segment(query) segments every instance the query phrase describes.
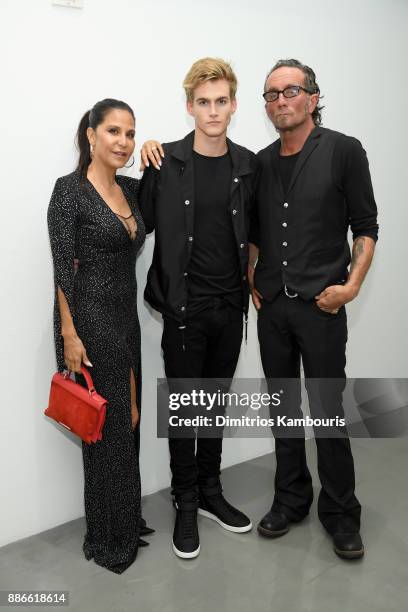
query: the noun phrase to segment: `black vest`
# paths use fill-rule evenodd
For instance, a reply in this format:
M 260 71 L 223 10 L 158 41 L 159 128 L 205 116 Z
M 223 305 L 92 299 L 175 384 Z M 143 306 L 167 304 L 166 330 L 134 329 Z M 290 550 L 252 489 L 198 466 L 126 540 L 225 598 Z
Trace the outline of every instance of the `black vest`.
M 297 160 L 286 196 L 284 195 L 278 169 L 280 139 L 258 153 L 260 164 L 260 175 L 257 190 L 257 206 L 260 230 L 259 245 L 259 258 L 255 272 L 255 286 L 266 300 L 273 300 L 285 285 L 305 300 L 310 300 L 328 286 L 334 284 L 343 284 L 347 278 L 350 259 L 350 249 L 347 239 L 349 216 L 347 204 L 340 185 L 336 184 L 332 174 L 332 159 L 336 141 L 345 135 L 317 126 L 309 136 Z

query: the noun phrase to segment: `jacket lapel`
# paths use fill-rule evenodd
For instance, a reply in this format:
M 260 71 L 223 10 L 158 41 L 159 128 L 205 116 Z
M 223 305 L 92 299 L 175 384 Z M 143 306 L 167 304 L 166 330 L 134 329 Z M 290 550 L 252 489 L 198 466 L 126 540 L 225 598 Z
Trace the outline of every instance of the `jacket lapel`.
M 180 163 L 180 171 L 181 191 L 183 200 L 183 204 L 186 208 L 186 214 L 188 230 L 191 233 L 193 225 L 194 211 L 194 176 L 192 156 L 195 132 L 193 130 L 177 143 L 171 155 Z M 189 204 L 184 204 L 189 201 Z
M 176 158 L 180 165 L 180 169 L 179 173 L 181 182 L 181 188 L 184 206 L 186 201 L 193 203 L 194 197 L 194 177 L 192 156 L 194 139 L 194 131 L 190 132 L 190 133 L 177 143 L 171 155 Z M 193 206 L 188 209 L 192 210 Z
M 180 141 L 179 141 L 171 154 L 178 162 L 179 166 L 180 189 L 182 199 L 181 204 L 184 209 L 185 227 L 188 239 L 188 261 L 191 255 L 191 251 L 192 243 L 190 239 L 194 234 L 194 221 L 195 199 L 194 174 L 192 154 L 194 139 L 194 131 L 192 131 Z
M 322 133 L 320 128 L 316 127 L 310 134 L 305 143 L 296 162 L 292 175 L 288 190 L 288 195 L 293 188 L 299 174 L 306 162 L 309 157 L 317 147 L 319 145 L 321 134 Z
M 178 141 L 171 155 L 177 159 L 182 162 L 187 162 L 187 160 L 191 159 L 192 155 L 194 140 L 195 131 L 192 131 L 183 138 L 182 140 Z

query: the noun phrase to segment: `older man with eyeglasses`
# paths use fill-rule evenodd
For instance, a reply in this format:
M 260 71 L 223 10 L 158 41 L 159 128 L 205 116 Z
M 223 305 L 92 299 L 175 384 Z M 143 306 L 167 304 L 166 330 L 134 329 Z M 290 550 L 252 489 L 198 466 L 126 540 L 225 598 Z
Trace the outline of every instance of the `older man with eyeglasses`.
M 307 381 L 313 379 L 341 381 L 331 386 L 330 405 L 323 408 L 332 414 L 342 415 L 342 395 L 345 379 L 347 328 L 345 305 L 357 296 L 371 262 L 378 233 L 377 212 L 366 154 L 359 141 L 343 134 L 321 127 L 320 93 L 313 70 L 298 60 L 279 60 L 267 76 L 263 94 L 267 114 L 279 134 L 279 139 L 258 153 L 260 176 L 257 189 L 257 204 L 250 237 L 250 257 L 248 277 L 251 283 L 253 302 L 258 312 L 258 332 L 263 368 L 267 379 L 294 379 L 299 382 L 292 395 L 291 416 L 302 417 L 300 390 L 300 359 L 303 364 L 311 414 L 316 410 L 315 398 Z M 318 517 L 332 538 L 335 552 L 344 559 L 361 557 L 365 552 L 359 530 L 361 506 L 355 494 L 354 464 L 347 432 L 342 428 L 335 437 L 316 437 L 319 475 L 321 486 L 318 502 Z M 306 463 L 304 429 L 298 427 L 295 435 L 289 437 L 274 429 L 276 458 L 275 495 L 271 509 L 258 524 L 258 532 L 267 537 L 281 536 L 289 530 L 290 523 L 302 520 L 308 513 L 313 497 L 312 479 Z M 352 255 L 346 238 L 350 227 L 353 239 Z

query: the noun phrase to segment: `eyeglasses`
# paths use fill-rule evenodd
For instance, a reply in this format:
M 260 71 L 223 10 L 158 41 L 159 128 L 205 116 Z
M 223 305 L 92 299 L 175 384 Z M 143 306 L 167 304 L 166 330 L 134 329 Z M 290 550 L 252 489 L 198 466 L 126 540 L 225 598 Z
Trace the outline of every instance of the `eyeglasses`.
M 266 102 L 272 102 L 276 101 L 281 93 L 282 93 L 285 98 L 293 98 L 300 94 L 300 90 L 304 91 L 310 94 L 318 93 L 318 90 L 315 91 L 307 89 L 301 86 L 296 85 L 292 85 L 287 87 L 282 90 L 271 90 L 263 93 L 262 96 Z

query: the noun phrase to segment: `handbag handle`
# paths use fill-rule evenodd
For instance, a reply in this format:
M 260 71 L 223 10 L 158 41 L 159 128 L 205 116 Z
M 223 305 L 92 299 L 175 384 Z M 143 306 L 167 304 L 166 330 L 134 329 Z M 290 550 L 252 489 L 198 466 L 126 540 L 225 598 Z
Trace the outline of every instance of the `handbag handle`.
M 84 377 L 88 387 L 89 394 L 91 395 L 96 392 L 91 375 L 87 369 L 84 365 L 81 365 L 81 370 L 82 374 Z M 64 376 L 66 378 L 70 376 L 71 372 L 70 370 L 67 370 Z

